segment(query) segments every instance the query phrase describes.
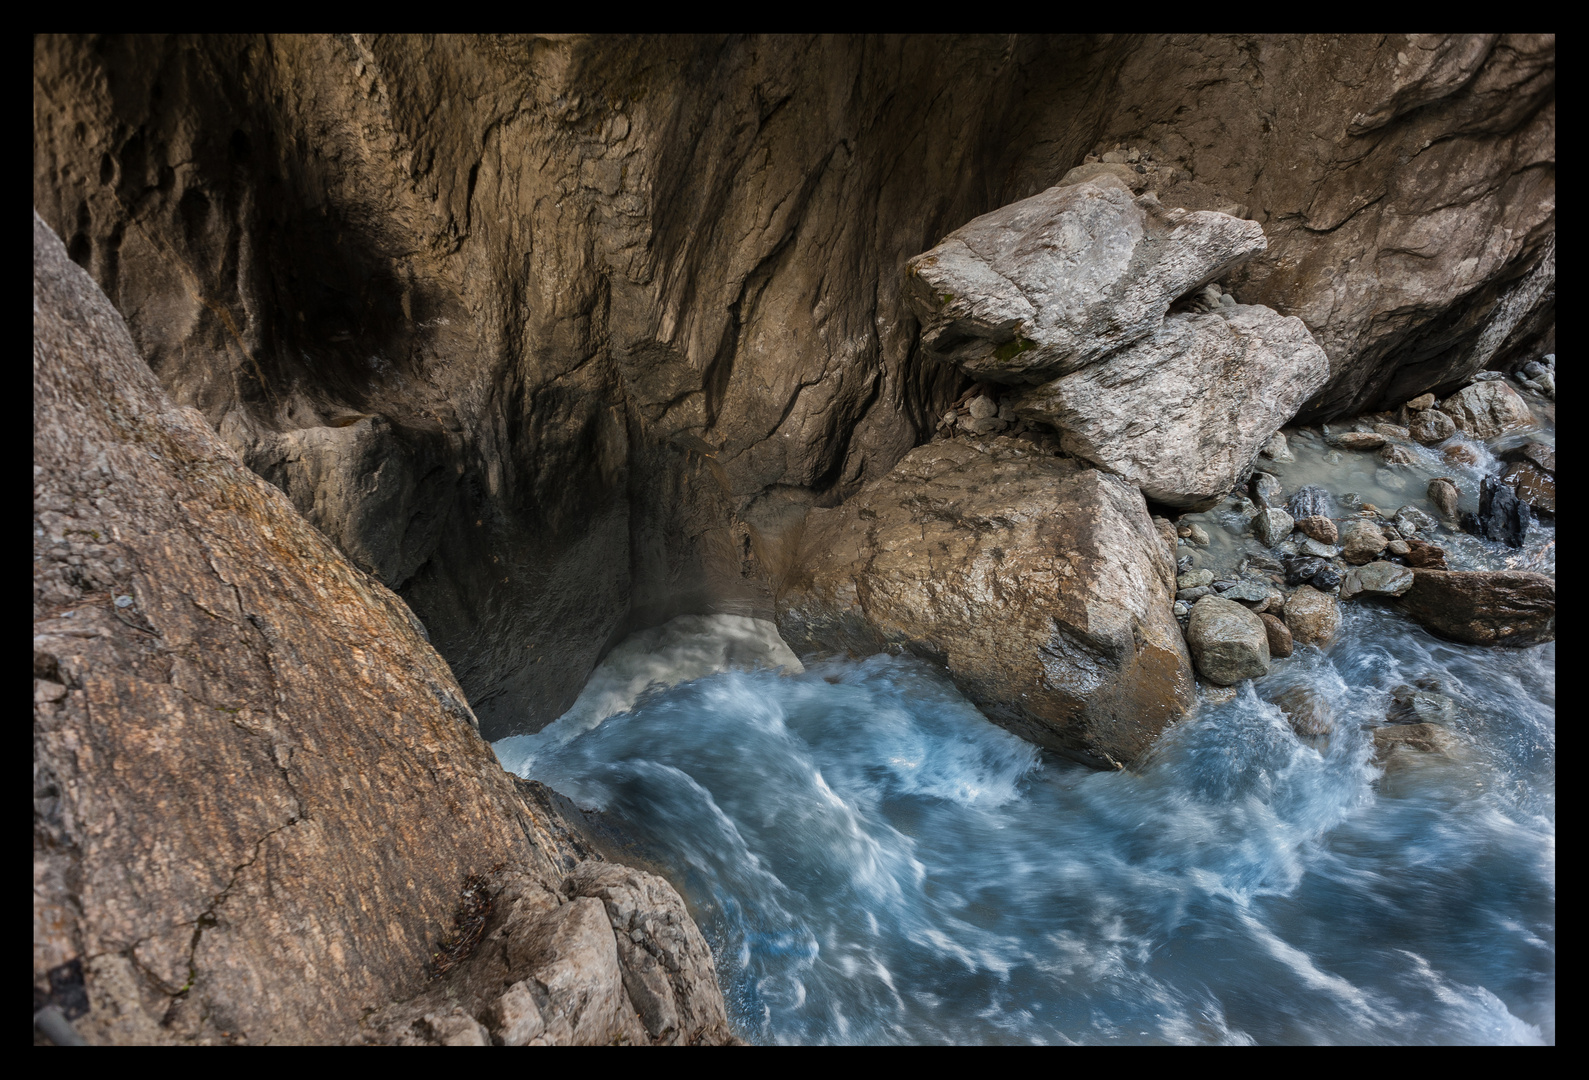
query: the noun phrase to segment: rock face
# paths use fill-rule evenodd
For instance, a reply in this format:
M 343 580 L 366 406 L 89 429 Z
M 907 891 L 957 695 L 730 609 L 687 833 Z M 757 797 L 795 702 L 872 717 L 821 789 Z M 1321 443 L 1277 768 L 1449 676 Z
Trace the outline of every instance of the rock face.
M 1187 641 L 1197 672 L 1210 682 L 1224 686 L 1267 674 L 1270 662 L 1269 633 L 1260 617 L 1238 603 L 1216 596 L 1205 596 L 1194 605 L 1187 631 Z
M 906 265 L 906 294 L 922 327 L 922 343 L 930 354 L 975 376 L 1010 383 L 1036 383 L 1083 367 L 1158 330 L 1173 300 L 1220 275 L 1265 247 L 1259 225 L 1214 212 L 1165 211 L 1154 199 L 1138 200 L 1116 176 L 1101 175 L 1079 184 L 1056 187 L 973 220 Z
M 1555 619 L 1555 581 L 1545 575 L 1519 571 L 1452 571 L 1416 569 L 1412 588 L 1397 601 L 1399 607 L 1426 629 L 1440 637 L 1471 644 L 1525 646 L 1553 640 Z
M 134 348 L 121 317 L 38 217 L 34 222 L 34 985 L 47 998 L 65 981 L 86 990 L 89 1011 L 75 1025 L 90 1042 L 339 1042 L 353 1038 L 361 1015 L 417 993 L 467 881 L 499 864 L 553 895 L 585 856 L 554 812 L 499 767 L 452 675 L 403 601 L 345 560 L 281 493 L 244 467 L 195 410 L 173 405 Z M 704 942 L 695 930 L 689 994 L 702 1015 L 723 1015 Z M 477 1023 L 439 1016 L 436 1041 L 478 1039 Z M 663 884 L 651 897 L 662 920 L 683 906 Z M 585 928 L 624 959 L 610 919 Z
M 812 511 L 805 528 L 801 556 L 778 598 L 778 628 L 795 650 L 836 649 L 863 655 L 888 649 L 906 650 L 945 665 L 959 688 L 994 721 L 1033 741 L 1099 766 L 1117 766 L 1135 759 L 1190 704 L 1191 665 L 1171 608 L 1174 571 L 1140 494 L 1116 477 L 1071 462 L 1028 453 L 1029 444 L 1001 437 L 982 450 L 954 441 L 914 449 L 891 473 L 836 509 Z
M 1303 409 L 1309 421 L 1458 389 L 1467 373 L 1536 353 L 1554 334 L 1554 39 L 1548 35 L 877 36 L 39 36 L 34 39 L 34 205 L 127 318 L 134 340 L 176 402 L 193 407 L 364 569 L 401 593 L 422 619 L 493 737 L 533 729 L 566 709 L 610 639 L 687 611 L 766 614 L 804 508 L 841 502 L 923 440 L 961 390 L 956 372 L 921 355 L 917 321 L 900 291 L 904 262 L 975 218 L 1053 188 L 1092 153 L 1127 141 L 1144 149 L 1139 166 L 1101 165 L 1169 208 L 1222 213 L 1262 225 L 1269 245 L 1222 282 L 1243 301 L 1302 318 L 1330 360 L 1329 381 Z M 371 463 L 381 466 L 378 487 L 360 487 Z
M 1218 315 L 1171 314 L 1153 334 L 1096 364 L 1023 393 L 1014 403 L 1017 414 L 1057 427 L 1065 450 L 1128 478 L 1150 498 L 1175 506 L 1204 506 L 1231 489 L 1269 439 L 1328 378 L 1328 362 L 1300 320 L 1284 318 L 1265 307 L 1238 306 Z

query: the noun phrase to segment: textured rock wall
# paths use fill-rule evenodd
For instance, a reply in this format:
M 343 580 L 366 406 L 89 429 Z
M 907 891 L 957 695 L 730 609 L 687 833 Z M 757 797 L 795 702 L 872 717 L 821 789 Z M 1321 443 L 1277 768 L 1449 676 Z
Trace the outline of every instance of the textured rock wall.
M 805 507 L 838 503 L 918 444 L 959 388 L 954 371 L 919 358 L 917 325 L 898 293 L 904 261 L 978 215 L 1053 185 L 1089 153 L 1127 144 L 1152 152 L 1139 177 L 1168 205 L 1241 211 L 1264 226 L 1269 251 L 1227 280 L 1241 300 L 1302 317 L 1330 357 L 1331 378 L 1304 415 L 1333 415 L 1454 386 L 1463 372 L 1520 358 L 1554 332 L 1554 38 L 1480 37 L 639 38 L 41 37 L 35 43 L 35 205 L 124 313 L 137 343 L 174 399 L 193 407 L 339 547 L 413 605 L 493 737 L 537 727 L 566 707 L 606 645 L 627 630 L 687 610 L 766 615 Z
M 568 874 L 625 874 L 622 867 L 580 870 L 583 855 L 547 804 L 528 801 L 479 736 L 461 690 L 402 600 L 344 559 L 280 492 L 246 469 L 193 408 L 174 405 L 136 352 L 121 318 L 36 214 L 34 220 L 34 1001 L 62 1004 L 89 1042 L 345 1042 L 366 1015 L 422 991 L 433 950 L 452 922 L 466 880 L 507 869 L 554 908 L 576 899 Z M 621 1037 L 719 1041 L 728 1036 L 709 952 L 670 886 L 644 875 L 644 895 L 621 911 L 595 902 L 597 941 L 649 997 L 643 1024 L 621 984 L 605 980 L 617 1019 L 581 1029 L 588 1042 Z M 655 939 L 679 993 L 671 1028 L 653 1021 L 651 1000 L 671 987 L 635 949 Z M 565 978 L 570 996 L 592 986 L 583 967 Z M 558 1039 L 559 1002 L 549 1001 L 545 1019 Z M 639 924 L 666 923 L 666 933 L 632 936 Z M 510 968 L 504 983 L 536 976 Z

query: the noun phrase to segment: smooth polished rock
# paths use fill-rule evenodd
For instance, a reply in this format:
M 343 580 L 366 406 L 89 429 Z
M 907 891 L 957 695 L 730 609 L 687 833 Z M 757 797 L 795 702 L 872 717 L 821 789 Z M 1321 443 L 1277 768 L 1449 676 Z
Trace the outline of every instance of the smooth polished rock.
M 1208 596 L 1199 600 L 1193 608 L 1185 638 L 1198 673 L 1209 682 L 1225 686 L 1266 674 L 1269 669 L 1270 657 L 1267 631 L 1260 617 L 1241 605 L 1220 597 Z

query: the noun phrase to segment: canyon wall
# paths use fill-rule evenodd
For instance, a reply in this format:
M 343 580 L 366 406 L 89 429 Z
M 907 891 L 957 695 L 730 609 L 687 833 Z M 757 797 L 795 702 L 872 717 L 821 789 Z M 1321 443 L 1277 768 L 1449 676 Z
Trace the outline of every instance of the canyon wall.
M 925 355 L 901 286 L 905 262 L 978 215 L 1050 187 L 1096 154 L 1166 206 L 1227 211 L 1261 224 L 1268 248 L 1223 280 L 1239 301 L 1301 318 L 1329 358 L 1329 381 L 1302 408 L 1303 419 L 1334 417 L 1454 388 L 1474 369 L 1512 366 L 1554 347 L 1554 44 L 1552 36 L 585 37 L 342 37 L 42 37 L 35 40 L 35 207 L 123 313 L 137 346 L 174 400 L 193 409 L 360 567 L 408 600 L 492 738 L 540 727 L 567 707 L 600 654 L 627 631 L 689 610 L 768 615 L 809 508 L 837 506 L 923 441 L 967 380 Z

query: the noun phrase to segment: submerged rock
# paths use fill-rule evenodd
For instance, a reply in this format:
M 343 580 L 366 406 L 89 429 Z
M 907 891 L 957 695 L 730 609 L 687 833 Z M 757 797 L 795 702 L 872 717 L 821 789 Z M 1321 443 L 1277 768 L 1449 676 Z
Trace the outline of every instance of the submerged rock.
M 1257 306 L 1238 306 L 1224 315 L 1171 314 L 1152 334 L 1092 365 L 1020 394 L 1014 403 L 1018 415 L 1057 427 L 1065 450 L 1127 478 L 1152 499 L 1174 506 L 1209 506 L 1232 487 L 1271 437 L 1328 378 L 1328 361 L 1301 321 Z
M 1555 580 L 1542 574 L 1519 571 L 1452 571 L 1416 569 L 1412 588 L 1396 601 L 1401 610 L 1435 635 L 1469 644 L 1527 646 L 1555 639 Z
M 1194 605 L 1186 633 L 1186 640 L 1198 673 L 1209 682 L 1224 686 L 1268 674 L 1270 659 L 1267 631 L 1260 617 L 1241 605 L 1221 597 L 1205 596 Z
M 1214 212 L 1167 211 L 1152 199 L 1138 198 L 1115 176 L 1101 175 L 1082 183 L 1054 187 L 974 219 L 907 264 L 905 292 L 922 327 L 921 342 L 928 353 L 977 377 L 1031 383 L 1079 369 L 1156 331 L 1174 299 L 1265 248 L 1260 225 Z
M 1385 760 L 1397 749 L 1421 753 L 1449 753 L 1456 745 L 1455 739 L 1445 728 L 1431 723 L 1399 724 L 1375 728 L 1373 732 L 1376 759 Z
M 1275 695 L 1272 701 L 1282 712 L 1293 729 L 1299 736 L 1316 737 L 1331 734 L 1336 726 L 1334 709 L 1328 700 L 1313 686 L 1306 684 L 1297 684 L 1286 688 Z
M 1030 455 L 1016 439 L 997 438 L 984 451 L 961 443 L 933 443 L 914 449 L 892 472 L 833 510 L 813 510 L 805 526 L 801 555 L 778 597 L 778 629 L 795 650 L 838 649 L 860 654 L 904 649 L 944 665 L 963 693 L 993 720 L 1030 740 L 1100 767 L 1113 767 L 1133 760 L 1190 705 L 1192 690 L 1190 659 L 1171 608 L 1172 567 L 1140 493 L 1118 478 L 1064 459 Z

